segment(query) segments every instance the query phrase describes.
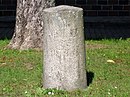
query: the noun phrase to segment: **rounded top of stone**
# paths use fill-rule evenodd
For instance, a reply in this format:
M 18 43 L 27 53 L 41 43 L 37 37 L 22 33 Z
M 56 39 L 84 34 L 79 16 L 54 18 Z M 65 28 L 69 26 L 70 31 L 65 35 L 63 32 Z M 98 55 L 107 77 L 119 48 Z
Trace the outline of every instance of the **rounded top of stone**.
M 71 11 L 69 10 L 74 11 L 82 11 L 84 9 L 77 7 L 65 5 L 61 5 L 59 6 L 53 7 L 44 9 L 45 12 L 53 12 L 66 11 Z

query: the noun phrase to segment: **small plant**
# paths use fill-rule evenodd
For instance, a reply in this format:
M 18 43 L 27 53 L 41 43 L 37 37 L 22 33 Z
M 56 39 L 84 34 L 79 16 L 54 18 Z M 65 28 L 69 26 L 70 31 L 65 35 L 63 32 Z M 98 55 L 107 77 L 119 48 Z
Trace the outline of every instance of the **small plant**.
M 60 90 L 58 90 L 54 88 L 55 89 L 45 89 L 38 87 L 37 89 L 36 87 L 35 93 L 30 92 L 32 91 L 26 91 L 28 90 L 24 91 L 24 96 L 29 97 L 33 97 L 34 95 L 37 96 L 46 96 L 44 95 L 49 96 L 63 95 L 68 92 Z
M 66 91 L 60 90 L 58 90 L 54 88 L 52 89 L 46 89 L 38 88 L 37 90 L 37 94 L 38 93 L 46 95 L 53 95 L 64 94 L 65 92 Z

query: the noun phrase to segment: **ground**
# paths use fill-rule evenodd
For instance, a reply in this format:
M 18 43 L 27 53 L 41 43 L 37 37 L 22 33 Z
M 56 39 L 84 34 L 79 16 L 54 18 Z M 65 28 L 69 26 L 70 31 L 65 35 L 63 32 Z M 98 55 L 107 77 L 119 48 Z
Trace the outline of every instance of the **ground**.
M 87 40 L 86 43 L 86 69 L 88 72 L 88 85 L 87 89 L 83 90 L 79 90 L 70 92 L 57 90 L 53 89 L 42 89 L 42 55 L 42 51 L 36 50 L 20 51 L 7 49 L 6 47 L 9 42 L 9 40 L 1 40 L 0 43 L 0 93 L 0 97 L 129 97 L 130 95 L 130 43 L 130 39 L 123 40 L 119 39 L 121 40 Z M 108 60 L 112 60 L 109 63 Z

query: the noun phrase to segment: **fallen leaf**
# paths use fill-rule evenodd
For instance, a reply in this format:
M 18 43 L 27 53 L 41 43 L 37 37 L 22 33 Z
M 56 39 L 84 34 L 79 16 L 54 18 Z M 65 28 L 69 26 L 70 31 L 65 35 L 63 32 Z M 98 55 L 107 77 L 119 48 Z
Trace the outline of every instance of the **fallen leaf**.
M 113 60 L 107 60 L 107 63 L 115 63 L 115 61 Z
M 24 64 L 28 70 L 30 70 L 34 69 L 34 65 L 31 63 L 26 63 Z
M 2 63 L 1 62 L 0 67 L 6 66 L 6 63 Z

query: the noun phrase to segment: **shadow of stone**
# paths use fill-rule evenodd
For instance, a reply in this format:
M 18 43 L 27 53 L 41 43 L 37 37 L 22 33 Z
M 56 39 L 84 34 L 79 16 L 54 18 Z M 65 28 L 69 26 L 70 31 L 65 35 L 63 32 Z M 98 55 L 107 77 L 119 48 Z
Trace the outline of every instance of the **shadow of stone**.
M 92 84 L 93 79 L 94 77 L 94 73 L 90 71 L 88 72 L 87 73 L 87 85 L 88 87 L 91 83 Z

